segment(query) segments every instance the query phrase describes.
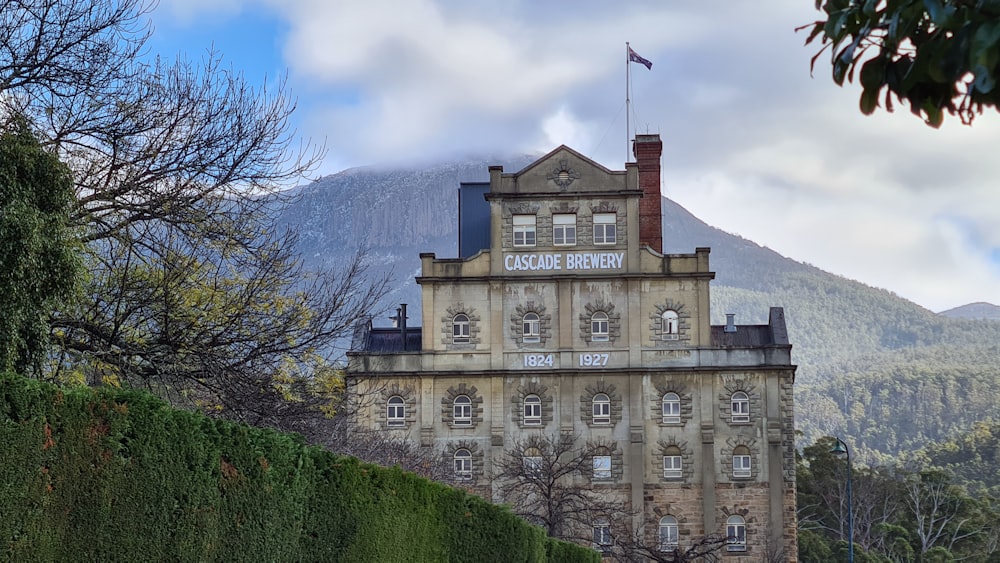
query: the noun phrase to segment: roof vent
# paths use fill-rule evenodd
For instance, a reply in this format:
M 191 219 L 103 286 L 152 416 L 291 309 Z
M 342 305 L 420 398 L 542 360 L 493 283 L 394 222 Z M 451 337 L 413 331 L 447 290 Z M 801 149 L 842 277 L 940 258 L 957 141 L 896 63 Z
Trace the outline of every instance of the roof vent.
M 734 323 L 735 314 L 731 313 L 726 313 L 726 324 L 724 330 L 725 333 L 736 333 L 737 329 Z

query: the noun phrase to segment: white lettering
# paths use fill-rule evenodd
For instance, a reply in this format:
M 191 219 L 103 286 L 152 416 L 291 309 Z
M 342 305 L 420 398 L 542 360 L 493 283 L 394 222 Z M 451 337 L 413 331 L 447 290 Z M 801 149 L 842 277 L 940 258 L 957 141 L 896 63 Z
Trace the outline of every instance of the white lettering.
M 509 271 L 545 271 L 570 270 L 611 269 L 622 269 L 624 262 L 624 253 L 540 253 L 538 254 L 508 254 L 504 256 L 504 270 Z

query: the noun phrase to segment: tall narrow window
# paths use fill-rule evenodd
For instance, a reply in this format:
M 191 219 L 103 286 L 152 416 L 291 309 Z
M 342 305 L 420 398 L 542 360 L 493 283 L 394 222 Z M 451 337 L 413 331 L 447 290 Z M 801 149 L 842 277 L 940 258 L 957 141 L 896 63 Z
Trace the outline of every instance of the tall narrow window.
M 559 246 L 568 246 L 576 244 L 576 214 L 553 214 L 553 244 Z
M 750 422 L 750 406 L 748 394 L 742 391 L 738 391 L 731 396 L 731 422 L 737 423 Z
M 401 427 L 405 426 L 406 420 L 405 403 L 402 397 L 398 396 L 392 396 L 387 403 L 387 425 L 391 427 Z
M 612 477 L 612 458 L 608 455 L 598 455 L 593 457 L 593 480 L 610 480 Z
M 617 243 L 616 234 L 616 214 L 612 213 L 597 213 L 593 215 L 594 229 L 594 244 L 599 245 L 608 245 Z
M 523 404 L 523 423 L 526 425 L 542 425 L 541 400 L 538 395 L 531 394 L 524 397 Z
M 528 247 L 536 246 L 536 219 L 535 215 L 513 215 L 513 246 Z
M 543 472 L 543 459 L 540 451 L 536 448 L 528 448 L 523 452 L 522 462 L 525 475 L 530 476 L 540 476 Z
M 592 341 L 609 341 L 609 318 L 606 313 L 599 311 L 592 315 L 591 322 L 591 337 Z
M 592 401 L 593 409 L 593 424 L 611 424 L 611 402 L 609 396 L 603 393 L 599 393 L 594 396 Z
M 678 523 L 676 518 L 668 515 L 660 519 L 658 532 L 659 546 L 660 551 L 670 551 L 674 549 L 678 546 Z
M 678 340 L 679 328 L 678 315 L 676 311 L 670 310 L 662 312 L 661 319 L 661 338 L 664 340 Z
M 471 331 L 470 328 L 470 320 L 468 316 L 464 314 L 457 314 L 453 320 L 453 343 L 466 343 L 470 342 Z
M 612 540 L 609 523 L 605 520 L 598 520 L 593 527 L 593 542 L 595 548 L 605 553 L 610 551 L 612 544 Z
M 466 480 L 472 479 L 472 456 L 470 450 L 462 448 L 456 451 L 454 455 L 454 474 L 457 479 Z
M 675 446 L 671 446 L 664 450 L 663 461 L 663 477 L 667 479 L 679 479 L 683 477 L 683 462 L 682 453 L 679 448 Z
M 751 459 L 750 449 L 745 446 L 739 446 L 734 449 L 732 461 L 734 478 L 748 478 L 752 476 Z
M 533 312 L 530 312 L 524 315 L 522 325 L 522 341 L 526 343 L 536 343 L 540 342 L 540 320 L 539 315 Z
M 472 403 L 470 398 L 465 395 L 458 395 L 453 402 L 453 424 L 456 426 L 472 426 Z
M 662 422 L 665 424 L 678 424 L 681 422 L 680 409 L 680 398 L 678 394 L 671 392 L 663 394 L 662 401 Z
M 728 517 L 726 525 L 726 539 L 728 551 L 746 551 L 747 544 L 745 520 L 741 517 L 736 515 Z

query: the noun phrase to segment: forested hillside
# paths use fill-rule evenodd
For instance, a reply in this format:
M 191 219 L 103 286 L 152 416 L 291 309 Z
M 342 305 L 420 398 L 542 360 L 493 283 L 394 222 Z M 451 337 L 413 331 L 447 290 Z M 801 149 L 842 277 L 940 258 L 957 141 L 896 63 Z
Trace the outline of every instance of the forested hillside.
M 994 415 L 991 407 L 1000 397 L 990 384 L 1000 377 L 1000 321 L 948 317 L 934 313 L 887 291 L 836 276 L 705 224 L 671 200 L 663 198 L 664 250 L 671 253 L 690 253 L 697 247 L 711 247 L 711 267 L 717 274 L 712 286 L 712 321 L 723 324 L 726 313 L 735 313 L 738 324 L 764 323 L 770 306 L 784 306 L 793 348 L 793 360 L 797 365 L 797 422 L 805 444 L 830 433 L 845 436 L 863 458 L 877 461 L 931 441 L 945 440 Z M 284 221 L 301 228 L 300 249 L 311 267 L 341 263 L 360 245 L 366 245 L 377 271 L 393 271 L 395 289 L 382 302 L 387 311 L 401 302 L 419 305 L 419 289 L 412 278 L 419 273 L 419 253 L 432 251 L 441 257 L 457 256 L 457 188 L 461 181 L 485 181 L 489 164 L 503 164 L 506 171 L 515 171 L 532 160 L 528 156 L 514 159 L 479 159 L 414 169 L 352 169 L 299 188 L 301 199 L 284 214 Z M 410 306 L 410 323 L 419 323 L 419 307 Z M 989 306 L 974 311 L 992 311 Z

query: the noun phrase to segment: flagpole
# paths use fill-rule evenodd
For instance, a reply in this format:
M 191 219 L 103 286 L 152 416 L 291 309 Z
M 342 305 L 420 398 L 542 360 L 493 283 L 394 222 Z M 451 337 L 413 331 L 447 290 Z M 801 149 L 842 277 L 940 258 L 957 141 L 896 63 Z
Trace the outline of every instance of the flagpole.
M 629 42 L 626 42 L 626 82 L 625 86 L 626 94 L 626 157 L 625 161 L 626 163 L 630 162 L 629 139 L 630 141 L 630 96 L 629 92 L 630 72 L 630 67 L 631 67 L 629 54 L 630 52 L 630 47 Z

